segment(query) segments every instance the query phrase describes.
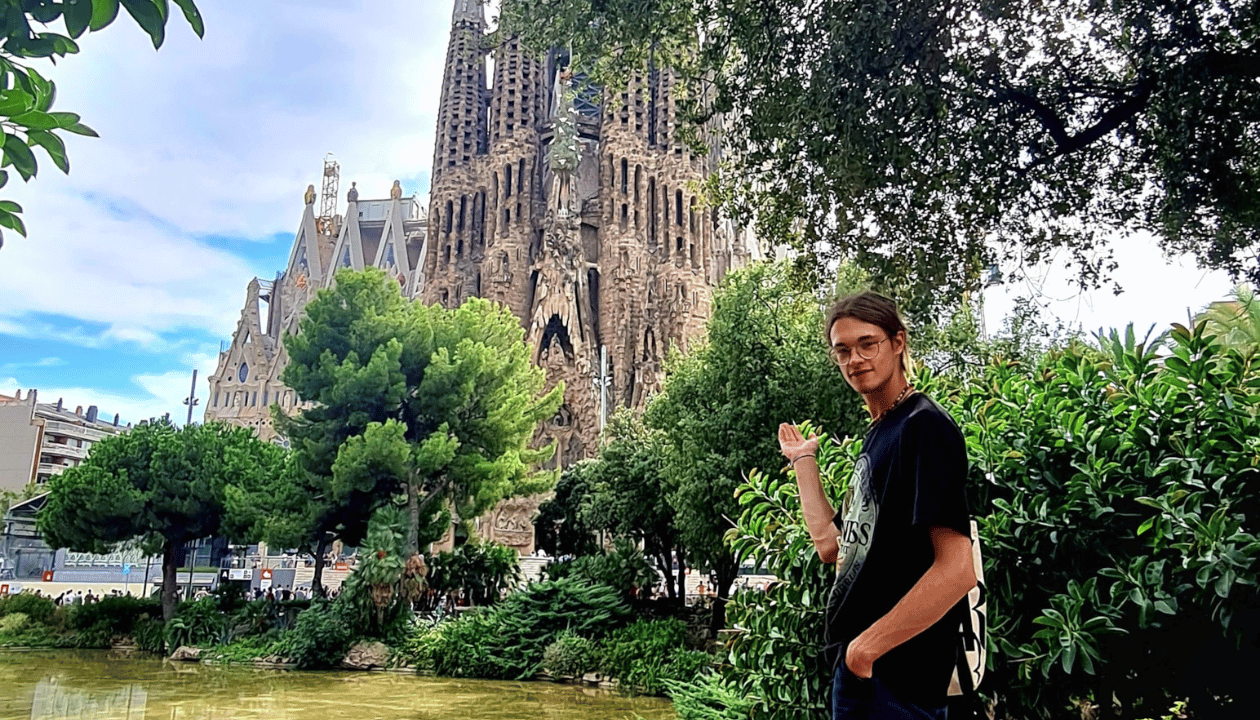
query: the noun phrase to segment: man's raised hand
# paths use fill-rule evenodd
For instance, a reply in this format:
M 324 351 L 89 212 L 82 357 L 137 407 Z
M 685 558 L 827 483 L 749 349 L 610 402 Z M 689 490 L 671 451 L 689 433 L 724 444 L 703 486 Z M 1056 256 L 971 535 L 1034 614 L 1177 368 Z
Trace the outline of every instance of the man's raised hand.
M 816 456 L 818 448 L 818 437 L 816 433 L 812 433 L 806 439 L 795 424 L 789 423 L 782 423 L 779 427 L 778 438 L 781 451 L 790 462 L 805 455 Z

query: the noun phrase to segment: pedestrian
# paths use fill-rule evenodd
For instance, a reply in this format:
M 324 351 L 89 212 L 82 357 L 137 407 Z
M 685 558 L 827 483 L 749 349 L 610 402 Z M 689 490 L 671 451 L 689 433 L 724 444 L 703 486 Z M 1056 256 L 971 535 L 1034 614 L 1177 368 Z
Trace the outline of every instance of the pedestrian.
M 959 650 L 956 610 L 975 582 L 966 495 L 967 456 L 963 436 L 950 416 L 931 399 L 915 390 L 906 377 L 908 333 L 893 300 L 869 291 L 838 300 L 827 315 L 825 331 L 831 354 L 846 382 L 864 398 L 871 419 L 843 507 L 836 513 L 823 491 L 816 459 L 818 436 L 804 437 L 796 425 L 784 422 L 779 428 L 780 448 L 794 470 L 807 526 L 819 557 L 826 563 L 838 563 L 826 614 L 824 644 L 832 666 L 831 717 L 879 720 L 886 718 L 945 719 L 947 692 Z

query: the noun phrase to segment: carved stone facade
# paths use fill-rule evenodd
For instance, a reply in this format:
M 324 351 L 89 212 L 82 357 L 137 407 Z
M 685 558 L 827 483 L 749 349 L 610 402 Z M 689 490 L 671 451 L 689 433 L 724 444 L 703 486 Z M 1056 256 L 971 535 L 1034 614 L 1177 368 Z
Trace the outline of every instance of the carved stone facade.
M 671 344 L 685 350 L 709 317 L 712 292 L 726 272 L 747 262 L 756 250 L 748 238 L 704 204 L 698 187 L 716 167 L 718 151 L 696 156 L 678 137 L 672 78 L 666 69 L 652 69 L 620 93 L 603 92 L 570 71 L 566 54 L 554 50 L 542 59 L 531 58 L 511 38 L 493 49 L 494 83 L 487 89 L 486 25 L 481 0 L 456 0 L 439 112 L 427 217 L 396 189 L 390 200 L 367 201 L 379 221 L 366 222 L 356 194 L 331 235 L 320 234 L 310 196 L 288 269 L 272 282 L 252 281 L 238 329 L 213 378 L 206 416 L 253 427 L 264 437 L 272 437 L 267 399 L 289 410 L 293 395 L 277 381 L 286 360 L 279 337 L 295 329 L 302 308 L 338 267 L 386 266 L 411 298 L 452 308 L 474 295 L 506 304 L 520 319 L 549 386 L 565 381 L 564 405 L 539 433 L 536 442 L 557 444 L 551 468 L 595 455 L 603 410 L 641 406 L 660 387 L 663 360 Z M 533 548 L 532 517 L 538 502 L 514 498 L 477 522 L 481 534 L 529 553 Z M 601 409 L 601 381 L 607 404 Z
M 541 60 L 529 56 L 511 39 L 492 49 L 495 78 L 490 90 L 484 90 L 487 64 L 481 49 L 486 28 L 480 1 L 457 0 L 440 107 L 430 199 L 429 246 L 414 296 L 453 307 L 472 294 L 506 304 L 521 318 L 538 364 L 546 370 L 549 384 L 565 381 L 565 403 L 538 440 L 557 442 L 556 463 L 564 465 L 595 454 L 600 426 L 600 381 L 605 378 L 608 414 L 617 406 L 641 407 L 662 381 L 662 362 L 671 344 L 685 350 L 709 317 L 712 292 L 726 272 L 747 262 L 755 248 L 705 204 L 697 189 L 716 166 L 718 151 L 696 156 L 678 137 L 673 81 L 667 69 L 653 69 L 620 93 L 601 92 L 570 71 L 566 54 L 554 51 Z M 607 365 L 601 369 L 601 347 L 606 348 Z

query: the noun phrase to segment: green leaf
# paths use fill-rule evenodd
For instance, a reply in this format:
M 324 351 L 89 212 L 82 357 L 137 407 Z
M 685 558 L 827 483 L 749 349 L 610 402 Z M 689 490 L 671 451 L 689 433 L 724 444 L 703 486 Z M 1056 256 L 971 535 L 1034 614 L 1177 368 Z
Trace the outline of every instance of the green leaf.
M 47 113 L 36 110 L 33 110 L 10 118 L 11 122 L 21 126 L 35 130 L 46 130 L 60 127 L 58 121 Z
M 0 210 L 0 226 L 6 227 L 14 230 L 25 237 L 27 234 L 23 221 L 17 215 Z
M 73 38 L 79 38 L 86 30 L 91 23 L 93 12 L 93 5 L 92 0 L 64 0 L 65 7 L 63 15 L 68 34 Z
M 6 163 L 11 163 L 23 178 L 27 181 L 37 173 L 37 163 L 33 154 L 25 142 L 16 135 L 6 134 L 4 138 L 3 152 Z
M 97 31 L 102 29 L 112 23 L 116 18 L 119 8 L 119 0 L 92 0 L 92 14 L 89 26 L 92 31 Z
M 35 97 L 19 87 L 13 87 L 6 90 L 0 91 L 0 116 L 9 116 L 27 111 L 35 105 Z
M 30 140 L 44 149 L 57 167 L 64 173 L 69 173 L 69 165 L 64 143 L 57 135 L 47 131 L 32 131 L 29 135 Z
M 67 129 L 79 122 L 80 116 L 74 113 L 68 112 L 59 112 L 55 111 L 48 113 L 48 116 L 53 119 L 56 123 L 55 127 Z
M 165 17 L 153 0 L 119 0 L 122 5 L 141 27 L 150 37 L 155 49 L 160 48 L 164 41 L 165 31 Z
M 0 200 L 0 210 L 11 213 L 21 213 L 22 209 L 20 205 L 14 201 L 4 200 Z
M 51 81 L 45 78 L 33 68 L 29 68 L 27 72 L 30 83 L 34 91 L 34 109 L 40 111 L 47 111 L 51 106 L 55 98 L 56 93 L 55 86 Z
M 202 17 L 193 0 L 173 0 L 177 6 L 181 9 L 186 19 L 198 37 L 204 37 L 204 26 Z
M 74 124 L 64 128 L 69 132 L 82 136 L 93 137 L 99 137 L 99 135 L 91 128 L 81 123 L 74 123 Z

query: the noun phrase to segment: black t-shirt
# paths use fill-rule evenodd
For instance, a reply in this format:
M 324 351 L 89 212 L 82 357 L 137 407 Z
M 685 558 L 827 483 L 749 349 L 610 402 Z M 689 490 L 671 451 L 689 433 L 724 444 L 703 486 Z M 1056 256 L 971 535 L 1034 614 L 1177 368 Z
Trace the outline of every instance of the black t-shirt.
M 969 536 L 969 513 L 965 491 L 967 460 L 965 442 L 955 422 L 940 406 L 922 394 L 915 394 L 893 409 L 868 431 L 851 481 L 848 499 L 834 519 L 839 535 L 841 564 L 827 605 L 826 646 L 836 660 L 843 647 L 893 608 L 932 565 L 935 555 L 928 528 L 942 525 Z M 899 696 L 934 708 L 944 705 L 958 645 L 958 618 L 952 610 L 938 623 L 876 660 L 872 672 Z

